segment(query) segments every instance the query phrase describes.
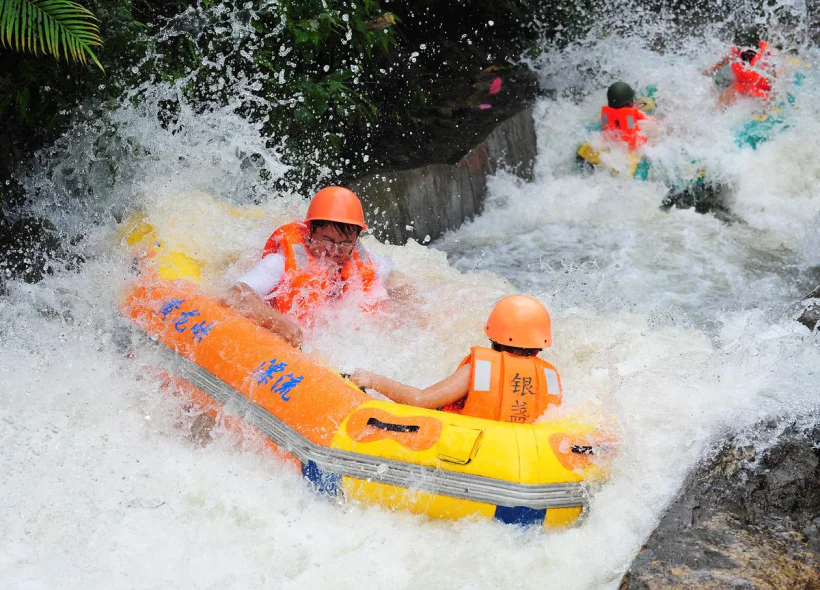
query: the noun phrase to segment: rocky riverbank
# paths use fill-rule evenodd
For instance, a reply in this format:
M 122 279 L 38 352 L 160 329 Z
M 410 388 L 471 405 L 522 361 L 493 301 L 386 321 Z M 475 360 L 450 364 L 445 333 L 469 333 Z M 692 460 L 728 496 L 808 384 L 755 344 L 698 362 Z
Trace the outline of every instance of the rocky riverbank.
M 774 443 L 763 452 L 737 438 L 727 442 L 711 461 L 706 462 L 690 476 L 679 498 L 671 507 L 634 561 L 620 586 L 621 590 L 637 590 L 663 588 L 791 588 L 820 589 L 820 427 L 815 419 L 815 426 L 806 429 L 790 426 L 778 434 L 775 425 L 761 426 L 761 432 L 775 437 Z

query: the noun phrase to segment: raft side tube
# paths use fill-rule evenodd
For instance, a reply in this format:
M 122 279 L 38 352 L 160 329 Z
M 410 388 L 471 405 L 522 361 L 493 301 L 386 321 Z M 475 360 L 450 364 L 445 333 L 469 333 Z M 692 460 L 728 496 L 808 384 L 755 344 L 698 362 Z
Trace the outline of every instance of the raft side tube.
M 122 309 L 163 351 L 168 370 L 263 434 L 275 447 L 299 460 L 304 475 L 327 492 L 342 492 L 348 497 L 441 517 L 458 518 L 472 513 L 508 522 L 542 522 L 548 526 L 563 526 L 578 518 L 587 502 L 584 481 L 602 470 L 590 463 L 580 466 L 568 463 L 550 441 L 556 436 L 584 441 L 593 428 L 570 420 L 533 424 L 510 424 L 374 400 L 330 370 L 311 363 L 303 353 L 286 345 L 284 341 L 184 282 L 160 282 L 133 286 Z
M 438 493 L 469 500 L 484 501 L 511 507 L 525 505 L 535 508 L 578 506 L 586 503 L 586 496 L 578 474 L 571 473 L 576 482 L 533 485 L 523 485 L 516 482 L 465 473 L 450 472 L 442 468 L 396 460 L 386 457 L 325 447 L 313 443 L 243 394 L 192 362 L 164 348 L 166 366 L 169 372 L 185 381 L 275 442 L 280 449 L 295 456 L 303 463 L 313 462 L 323 472 Z

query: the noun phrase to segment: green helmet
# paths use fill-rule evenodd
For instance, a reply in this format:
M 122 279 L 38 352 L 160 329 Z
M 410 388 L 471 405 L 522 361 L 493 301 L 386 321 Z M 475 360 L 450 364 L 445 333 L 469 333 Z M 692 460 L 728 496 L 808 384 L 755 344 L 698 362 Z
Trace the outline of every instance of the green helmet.
M 734 41 L 737 46 L 744 47 L 756 47 L 762 39 L 763 29 L 760 25 L 752 25 L 736 29 L 734 33 Z
M 607 97 L 609 107 L 614 108 L 621 108 L 627 105 L 633 101 L 635 97 L 635 92 L 629 85 L 621 81 L 619 81 L 614 83 L 608 88 Z

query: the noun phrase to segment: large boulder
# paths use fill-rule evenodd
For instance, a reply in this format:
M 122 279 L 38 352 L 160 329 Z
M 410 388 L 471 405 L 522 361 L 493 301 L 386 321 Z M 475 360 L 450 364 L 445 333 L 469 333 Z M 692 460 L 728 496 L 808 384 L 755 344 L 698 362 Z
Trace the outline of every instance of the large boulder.
M 728 442 L 714 459 L 704 464 L 688 479 L 681 495 L 671 507 L 634 561 L 621 584 L 621 590 L 640 590 L 652 588 L 820 588 L 820 423 L 805 431 L 792 426 L 780 434 L 773 445 L 761 453 L 753 447 L 734 441 Z

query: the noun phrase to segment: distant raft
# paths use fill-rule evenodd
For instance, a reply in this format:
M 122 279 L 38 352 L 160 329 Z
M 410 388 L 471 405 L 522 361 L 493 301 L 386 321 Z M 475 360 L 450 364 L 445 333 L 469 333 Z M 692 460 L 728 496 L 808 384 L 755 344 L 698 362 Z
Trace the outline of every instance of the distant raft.
M 585 170 L 604 169 L 612 175 L 639 180 L 648 180 L 651 166 L 650 160 L 642 155 L 639 149 L 629 148 L 620 142 L 602 141 L 604 128 L 601 121 L 597 121 L 586 126 L 587 132 L 596 136 L 597 140 L 584 143 L 579 146 L 576 151 L 576 162 L 579 167 Z M 650 86 L 640 92 L 635 101 L 636 108 L 642 112 L 649 114 L 654 113 L 657 107 L 655 99 L 656 87 Z
M 163 352 L 162 367 L 199 407 L 231 428 L 253 428 L 265 438 L 269 447 L 299 469 L 320 493 L 446 519 L 477 516 L 518 524 L 560 528 L 578 520 L 588 503 L 586 482 L 606 478 L 606 470 L 595 462 L 601 450 L 611 450 L 613 436 L 580 420 L 565 419 L 535 424 L 504 423 L 375 400 L 333 371 L 313 363 L 305 354 L 201 291 L 195 282 L 181 278 L 188 271 L 192 280 L 200 273 L 189 257 L 165 253 L 153 273 L 144 271 L 127 292 L 120 310 Z M 175 259 L 183 261 L 183 268 L 168 263 Z
M 720 183 L 710 177 L 707 166 L 694 157 L 685 165 L 672 170 L 658 172 L 640 146 L 630 146 L 621 141 L 614 141 L 605 135 L 601 121 L 586 126 L 588 141 L 577 148 L 575 158 L 578 169 L 587 172 L 602 170 L 613 176 L 643 181 L 651 179 L 664 181 L 668 190 L 660 205 L 661 210 L 694 208 L 697 213 L 714 213 L 716 217 L 727 222 L 740 221 L 730 210 L 726 202 L 726 190 Z M 636 108 L 645 113 L 652 113 L 656 110 L 655 87 L 650 85 L 636 100 Z
M 795 111 L 799 109 L 797 96 L 810 70 L 810 65 L 793 55 L 787 55 L 784 61 L 779 83 L 776 87 L 780 92 L 770 100 L 762 103 L 761 109 L 740 127 L 735 130 L 735 142 L 738 147 L 750 147 L 754 149 L 792 127 L 791 118 Z

